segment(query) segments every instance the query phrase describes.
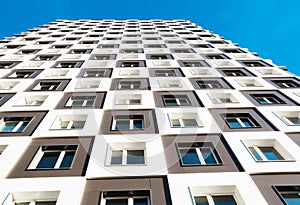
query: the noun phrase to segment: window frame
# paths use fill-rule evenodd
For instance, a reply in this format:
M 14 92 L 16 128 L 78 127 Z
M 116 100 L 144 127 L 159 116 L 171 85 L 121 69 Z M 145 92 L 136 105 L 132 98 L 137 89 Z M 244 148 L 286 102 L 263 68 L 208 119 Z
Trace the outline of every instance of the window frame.
M 283 184 L 285 185 L 279 184 L 281 185 L 272 185 L 272 187 L 275 192 L 278 196 L 281 201 L 286 205 L 288 205 L 288 204 L 285 199 L 285 198 L 282 193 L 283 192 L 285 194 L 298 194 L 299 202 L 300 200 L 300 187 L 299 185 L 287 184 Z M 279 188 L 282 189 L 290 189 L 294 188 L 296 190 L 291 190 L 283 191 L 279 190 Z
M 30 163 L 26 169 L 27 170 L 57 170 L 72 169 L 75 159 L 79 147 L 78 143 L 73 145 L 40 145 L 34 156 L 31 160 Z M 38 167 L 46 153 L 56 153 L 54 152 L 59 153 L 59 154 L 57 158 L 53 167 L 44 167 L 40 168 Z M 62 164 L 65 157 L 68 152 L 74 153 L 73 154 L 71 163 L 69 167 L 61 167 Z M 49 147 L 50 147 L 49 150 L 45 150 Z
M 111 122 L 111 126 L 110 130 L 113 131 L 136 131 L 145 130 L 145 120 L 144 114 L 132 114 L 130 115 L 113 115 L 112 118 Z M 117 126 L 118 121 L 128 121 L 128 128 L 124 129 L 118 129 Z M 140 128 L 135 129 L 135 121 L 141 121 L 141 123 L 142 127 Z M 116 119 L 119 117 L 121 119 Z
M 222 113 L 220 114 L 222 118 L 225 122 L 227 126 L 231 129 L 245 129 L 256 128 L 260 128 L 262 127 L 254 118 L 251 114 L 247 113 Z M 238 124 L 241 125 L 238 127 L 232 127 L 228 121 L 227 118 L 228 116 L 231 119 L 235 119 Z M 249 128 L 242 119 L 239 118 L 247 118 L 247 121 L 251 123 L 249 124 L 252 124 Z
M 127 205 L 134 205 L 134 199 L 138 199 L 145 198 L 147 199 L 147 205 L 151 205 L 151 195 L 150 190 L 131 190 L 129 191 L 124 190 L 120 191 L 102 191 L 100 195 L 99 201 L 99 205 L 100 204 L 106 205 L 107 199 L 116 199 L 114 200 L 121 199 L 127 199 Z M 116 194 L 111 194 L 114 196 L 109 197 L 103 196 L 108 192 L 115 192 L 122 193 L 118 195 L 120 196 L 116 196 Z M 126 193 L 128 194 L 125 194 Z M 134 196 L 135 195 L 137 196 Z
M 196 142 L 176 142 L 175 144 L 179 159 L 181 168 L 182 167 L 186 167 L 203 166 L 212 166 L 221 165 L 223 164 L 219 155 L 216 149 L 216 145 L 215 147 L 212 142 L 208 142 L 198 141 Z M 180 150 L 189 150 L 183 154 L 185 154 L 192 149 L 194 149 L 196 153 L 197 158 L 199 162 L 199 164 L 188 164 L 184 163 L 183 156 Z M 216 163 L 210 163 L 208 165 L 205 161 L 205 159 L 202 152 L 201 153 L 201 148 L 209 149 L 210 153 L 213 158 L 215 162 Z

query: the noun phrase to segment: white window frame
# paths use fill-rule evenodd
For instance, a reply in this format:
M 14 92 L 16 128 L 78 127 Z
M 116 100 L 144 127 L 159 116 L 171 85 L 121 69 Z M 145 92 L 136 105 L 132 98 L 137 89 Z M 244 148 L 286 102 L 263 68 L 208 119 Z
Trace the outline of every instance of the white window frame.
M 17 106 L 41 106 L 49 96 L 47 95 L 28 95 L 24 96 L 20 99 L 18 101 L 14 106 L 16 107 Z
M 239 102 L 233 94 L 229 93 L 224 93 L 224 92 L 222 93 L 209 93 L 207 94 L 211 101 L 215 104 L 234 103 L 239 103 Z M 229 100 L 229 102 L 226 101 Z
M 169 121 L 171 128 L 191 128 L 202 127 L 204 126 L 198 115 L 198 113 L 169 113 L 168 116 Z M 195 120 L 197 124 L 197 126 L 185 126 L 185 120 Z M 180 126 L 174 126 L 172 122 L 174 120 L 178 120 Z
M 300 126 L 300 122 L 299 124 L 294 124 L 290 119 L 290 118 L 294 118 L 299 119 L 299 123 L 300 121 L 300 112 L 298 111 L 294 112 L 296 111 L 281 111 L 277 112 L 273 112 L 276 116 L 288 126 Z
M 51 124 L 50 130 L 71 130 L 80 129 L 84 129 L 85 124 L 87 119 L 87 115 L 83 114 L 77 115 L 65 115 L 57 116 L 55 120 L 52 125 Z M 78 122 L 79 123 L 83 123 L 83 127 L 81 128 L 72 128 L 73 125 Z M 67 124 L 66 128 L 62 128 L 62 123 L 66 123 Z
M 132 94 L 134 95 L 128 94 L 116 94 L 115 97 L 114 104 L 117 105 L 141 105 L 142 103 L 142 95 L 140 94 Z M 139 101 L 139 103 L 135 103 L 131 101 Z
M 181 82 L 179 81 L 181 80 L 158 80 L 159 87 L 162 88 L 179 88 L 183 87 Z
M 205 194 L 207 195 L 203 195 L 195 196 L 193 197 L 194 201 L 194 204 L 196 204 L 195 197 L 206 197 L 207 201 L 209 205 L 215 205 L 215 203 L 213 199 L 214 196 L 232 196 L 236 204 L 238 205 L 237 201 L 234 195 L 235 194 Z
M 247 150 L 253 159 L 257 162 L 282 162 L 291 161 L 289 162 L 295 161 L 295 159 L 289 152 L 280 142 L 275 139 L 247 139 L 241 141 L 244 146 Z M 278 154 L 284 159 L 274 160 L 268 160 L 260 149 L 260 148 L 264 148 L 262 147 L 274 147 L 272 148 L 278 152 Z M 263 160 L 258 160 L 250 149 L 250 148 L 254 147 L 253 148 L 261 158 Z
M 139 76 L 140 74 L 140 70 L 133 70 L 128 69 L 124 70 L 120 70 L 119 75 L 122 76 Z
M 101 80 L 93 80 L 87 79 L 89 80 L 78 80 L 75 86 L 75 89 L 97 89 L 99 86 L 101 82 Z
M 13 82 L 0 82 L 0 90 L 12 90 L 19 82 L 20 81 L 16 82 L 17 81 Z

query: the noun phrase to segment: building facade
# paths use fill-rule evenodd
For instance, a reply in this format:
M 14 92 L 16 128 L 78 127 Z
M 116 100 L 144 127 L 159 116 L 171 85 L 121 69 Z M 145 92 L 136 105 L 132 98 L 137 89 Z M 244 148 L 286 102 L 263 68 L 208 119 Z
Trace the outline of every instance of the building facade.
M 275 65 L 271 60 L 263 59 L 256 54 L 187 20 L 58 20 L 1 40 L 0 48 L 0 204 L 7 205 L 217 205 L 300 205 L 300 79 L 282 66 Z

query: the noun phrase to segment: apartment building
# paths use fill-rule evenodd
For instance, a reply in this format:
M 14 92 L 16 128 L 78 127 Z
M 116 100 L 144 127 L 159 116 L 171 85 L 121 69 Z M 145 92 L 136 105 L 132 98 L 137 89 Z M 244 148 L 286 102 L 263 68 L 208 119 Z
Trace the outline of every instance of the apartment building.
M 0 44 L 0 204 L 7 205 L 199 205 L 300 205 L 300 79 L 282 67 L 228 40 L 187 20 L 134 20 L 58 20 L 3 39 Z

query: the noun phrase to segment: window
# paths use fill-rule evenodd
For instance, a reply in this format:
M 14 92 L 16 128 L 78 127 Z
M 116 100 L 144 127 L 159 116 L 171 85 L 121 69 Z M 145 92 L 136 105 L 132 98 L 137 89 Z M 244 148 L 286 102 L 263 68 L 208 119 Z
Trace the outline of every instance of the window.
M 117 48 L 120 46 L 117 44 L 102 44 L 104 45 L 99 45 L 98 48 L 108 49 L 113 48 Z
M 144 116 L 142 115 L 115 115 L 114 117 L 113 115 L 111 130 L 143 130 L 144 128 Z
M 99 86 L 101 82 L 101 80 L 93 80 L 83 79 L 85 80 L 79 79 L 76 84 L 75 89 L 97 89 Z
M 223 52 L 226 53 L 244 53 L 246 52 L 240 49 L 224 49 Z
M 286 125 L 291 126 L 299 126 L 300 124 L 300 113 L 297 111 L 284 111 L 286 112 L 282 111 L 284 112 L 277 112 L 275 113 Z
M 103 204 L 104 205 L 150 205 L 150 191 L 146 190 L 132 190 L 128 191 L 106 191 L 102 193 L 101 201 L 101 205 Z
M 166 48 L 166 45 L 164 44 L 145 44 L 144 47 L 147 48 Z
M 83 129 L 87 118 L 87 115 L 63 115 L 58 117 L 57 117 L 53 124 L 52 125 L 50 129 L 51 130 L 68 130 L 79 129 Z
M 55 77 L 66 76 L 68 74 L 69 70 L 61 70 L 55 69 L 51 70 L 49 69 L 45 75 L 47 77 Z
M 115 104 L 118 105 L 137 105 L 141 104 L 142 100 L 142 95 L 140 94 L 129 95 L 127 94 L 117 94 L 115 98 Z
M 172 128 L 180 128 L 197 127 L 202 127 L 203 125 L 200 119 L 199 118 L 197 113 L 185 113 L 179 114 L 181 113 L 170 113 L 172 114 L 168 114 L 168 115 L 170 122 Z
M 230 93 L 226 93 L 222 92 L 224 93 L 209 93 L 208 95 L 213 103 L 215 104 L 230 103 L 239 103 L 239 102 L 236 98 L 235 96 Z
M 122 76 L 139 76 L 140 74 L 140 70 L 135 70 L 128 69 L 124 70 L 120 70 L 119 75 Z
M 177 76 L 175 70 L 167 69 L 164 70 L 161 69 L 153 71 L 155 72 L 155 76 L 160 77 L 170 77 Z
M 142 150 L 134 149 L 135 150 L 129 149 L 117 150 L 113 149 L 112 151 L 111 149 L 111 154 L 110 165 L 130 165 L 141 164 L 145 164 L 145 161 L 144 150 L 140 149 Z
M 12 200 L 9 196 L 3 203 L 5 204 L 22 205 L 56 205 L 58 196 L 59 196 L 59 191 L 39 191 L 37 192 L 14 192 L 11 194 L 12 198 Z M 10 202 L 13 201 L 13 203 Z
M 145 67 L 146 63 L 145 65 L 145 61 L 121 61 L 117 62 L 117 67 L 126 67 L 124 68 L 131 67 Z
M 282 88 L 296 88 L 300 87 L 300 83 L 299 85 L 298 81 L 291 79 L 292 80 L 285 79 L 287 80 L 270 80 L 274 83 L 279 87 Z
M 70 50 L 69 54 L 87 54 L 91 53 L 92 50 L 90 49 L 72 49 L 74 50 Z
M 0 120 L 0 132 L 23 132 L 27 126 L 33 118 L 34 117 L 2 117 Z
M 173 59 L 172 55 L 168 54 L 154 54 L 156 55 L 152 54 L 151 55 L 150 54 L 146 55 L 146 57 L 147 59 L 156 60 L 172 59 Z
M 248 147 L 253 157 L 258 161 L 265 161 L 284 160 L 284 159 L 274 147 L 268 146 L 257 146 L 253 145 L 255 146 Z
M 215 55 L 211 54 L 213 55 L 207 55 L 206 57 L 209 59 L 215 60 L 220 59 L 229 59 L 226 55 L 222 54 L 213 54 Z
M 79 68 L 82 64 L 84 62 L 69 62 L 65 61 L 67 62 L 59 62 L 54 65 L 54 68 Z
M 171 49 L 172 54 L 173 53 L 178 53 L 176 54 L 180 53 L 182 54 L 189 53 L 195 53 L 195 51 L 191 49 Z
M 191 105 L 191 103 L 187 95 L 162 95 L 162 99 L 165 106 L 186 106 Z
M 244 65 L 244 66 L 251 67 L 270 67 L 270 65 L 262 61 L 241 61 L 240 63 Z
M 287 205 L 296 205 L 300 203 L 300 186 L 275 186 L 276 191 L 279 192 L 280 195 L 286 204 Z
M 67 169 L 71 168 L 72 164 L 78 145 L 43 145 L 45 146 L 41 146 L 31 162 L 28 168 L 29 169 Z
M 36 44 L 39 45 L 44 45 L 53 43 L 55 41 L 37 41 Z
M 192 44 L 190 45 L 194 48 L 212 48 L 212 46 L 208 44 Z
M 41 106 L 47 98 L 49 96 L 45 95 L 29 95 L 22 97 L 17 103 L 17 104 L 13 106 Z
M 263 85 L 256 79 L 238 79 L 236 80 L 240 86 L 245 87 L 263 87 Z
M 26 201 L 24 202 L 15 202 L 14 205 L 56 205 L 56 201 Z
M 227 69 L 225 70 L 220 70 L 227 76 L 233 77 L 242 76 L 248 76 L 247 73 L 242 70 L 237 70 L 239 69 L 231 70 Z
M 121 48 L 120 53 L 128 54 L 139 53 L 144 53 L 142 49 L 122 49 Z
M 38 69 L 33 70 L 29 70 L 25 69 L 27 70 L 17 69 L 19 70 L 14 70 L 12 73 L 7 76 L 7 78 L 33 78 L 37 76 L 41 71 L 42 70 L 36 70 Z
M 40 61 L 46 61 L 55 60 L 60 56 L 58 55 L 40 55 L 36 56 L 33 60 Z
M 179 61 L 177 62 L 181 65 L 179 66 L 186 67 L 210 67 L 209 64 L 208 64 L 203 60 L 199 60 L 201 61 Z
M 111 73 L 112 70 L 110 69 L 85 69 L 87 70 L 82 70 L 80 74 L 79 73 L 79 77 L 87 78 L 100 77 L 110 77 Z
M 204 165 L 210 165 L 219 164 L 220 162 L 219 157 L 217 154 L 213 144 L 210 142 L 196 142 L 192 143 L 178 143 L 177 145 L 180 157 L 182 167 L 183 166 Z
M 40 90 L 38 91 L 52 91 L 57 89 L 61 83 L 59 82 L 54 82 L 48 81 L 50 82 L 39 82 L 32 90 L 36 91 Z
M 233 196 L 231 195 L 206 195 L 204 196 L 196 196 L 194 197 L 195 203 L 195 205 L 237 205 L 237 204 Z
M 158 83 L 161 89 L 162 88 L 181 88 L 182 86 L 181 82 L 179 81 L 181 80 L 159 80 Z
M 96 96 L 87 96 L 81 95 L 78 95 L 74 96 L 70 96 L 70 97 L 65 106 L 66 107 L 93 107 L 94 105 L 94 101 L 95 103 Z
M 279 104 L 286 104 L 283 100 L 276 95 L 275 94 L 271 94 L 265 93 L 267 94 L 250 94 L 250 96 L 254 98 L 258 103 L 262 105 Z
M 91 60 L 115 60 L 116 59 L 116 55 L 112 54 L 113 55 L 92 55 L 90 59 Z
M 57 44 L 59 45 L 54 45 L 50 48 L 57 49 L 66 49 L 71 47 L 73 45 L 61 44 Z
M 217 80 L 197 80 L 196 82 L 201 89 L 220 89 L 224 88 L 222 84 Z
M 35 49 L 23 49 L 25 50 L 21 50 L 16 53 L 17 54 L 23 55 L 30 54 L 34 54 L 40 51 L 41 50 Z
M 233 129 L 246 128 L 256 128 L 261 127 L 249 113 L 224 113 L 226 114 L 221 114 L 223 118 L 226 122 L 229 127 L 229 128 Z
M 117 87 L 118 90 L 126 90 L 141 89 L 141 83 L 142 85 L 141 81 L 128 81 L 122 80 L 124 81 L 119 81 Z
M 17 62 L 0 62 L 0 69 L 9 69 L 13 67 L 19 63 Z

